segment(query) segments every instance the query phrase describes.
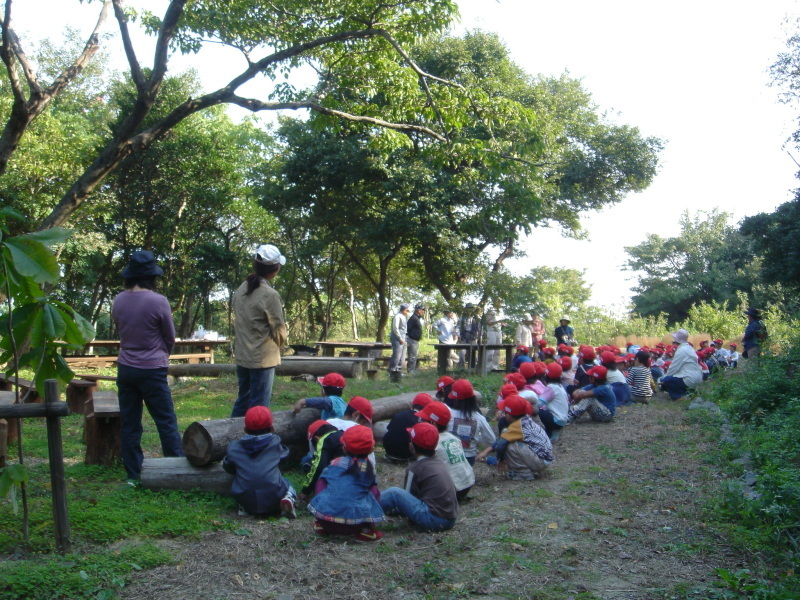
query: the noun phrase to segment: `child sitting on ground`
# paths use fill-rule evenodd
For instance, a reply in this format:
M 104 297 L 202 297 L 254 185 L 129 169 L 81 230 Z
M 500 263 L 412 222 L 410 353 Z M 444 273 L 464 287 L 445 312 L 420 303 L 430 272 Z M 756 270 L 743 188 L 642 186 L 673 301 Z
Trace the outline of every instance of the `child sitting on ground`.
M 452 386 L 455 382 L 455 380 L 448 376 L 443 376 L 437 380 L 436 400 L 443 402 L 447 397 L 452 389 Z
M 383 491 L 380 498 L 380 504 L 386 514 L 398 514 L 404 516 L 423 529 L 430 531 L 442 531 L 450 529 L 454 526 L 458 511 L 458 504 L 455 487 L 447 466 L 436 456 L 436 450 L 439 444 L 439 433 L 433 424 L 422 422 L 409 429 L 411 444 L 416 460 L 409 464 L 406 473 L 404 489 L 393 487 Z
M 587 412 L 592 420 L 598 422 L 612 422 L 616 407 L 616 397 L 613 390 L 607 383 L 606 379 L 608 371 L 604 366 L 596 366 L 586 371 L 591 381 L 589 385 L 572 392 L 573 404 L 569 411 L 568 421 L 573 422 Z
M 231 494 L 239 503 L 240 509 L 251 515 L 268 515 L 280 513 L 289 518 L 294 518 L 296 494 L 290 482 L 282 476 L 279 467 L 279 461 L 289 455 L 289 450 L 281 444 L 280 438 L 273 433 L 273 421 L 271 410 L 261 405 L 248 408 L 244 418 L 244 428 L 245 434 L 241 439 L 230 442 L 222 466 L 225 471 L 235 475 L 231 488 Z
M 552 393 L 551 399 L 547 401 L 539 400 L 539 417 L 550 440 L 554 442 L 559 439 L 561 430 L 568 424 L 569 401 L 563 385 L 563 368 L 557 363 L 549 363 L 546 368 L 545 382 Z M 568 362 L 570 357 L 564 357 Z
M 321 419 L 326 420 L 333 418 L 339 418 L 343 417 L 346 408 L 346 404 L 341 395 L 346 385 L 346 382 L 343 376 L 337 373 L 330 373 L 322 377 L 318 378 L 317 381 L 322 387 L 323 397 L 312 397 L 299 400 L 293 407 L 293 411 L 296 415 L 304 408 L 315 408 L 321 410 Z
M 535 412 L 527 401 L 517 395 L 510 395 L 503 400 L 501 407 L 509 423 L 508 427 L 492 447 L 487 448 L 478 455 L 478 460 L 485 461 L 489 453 L 496 452 L 498 461 L 498 470 L 512 480 L 532 480 L 540 477 L 546 468 L 555 460 L 550 440 L 542 427 L 537 424 L 529 413 L 531 409 Z
M 439 432 L 439 443 L 436 449 L 436 456 L 447 466 L 453 482 L 456 488 L 458 501 L 464 500 L 475 482 L 475 476 L 472 466 L 467 460 L 460 440 L 447 430 L 451 419 L 451 413 L 449 407 L 443 403 L 433 401 L 421 411 L 415 414 L 422 420 L 433 424 Z
M 465 379 L 460 379 L 453 384 L 452 390 L 445 402 L 451 410 L 451 420 L 448 428 L 461 442 L 464 453 L 469 464 L 473 466 L 478 450 L 478 444 L 485 447 L 491 445 L 496 439 L 491 427 L 479 408 L 472 383 Z
M 415 414 L 434 401 L 428 393 L 418 393 L 413 400 L 411 409 L 404 410 L 396 413 L 387 426 L 387 430 L 382 439 L 387 458 L 397 460 L 409 460 L 414 456 L 409 445 L 408 429 L 420 421 Z
M 385 520 L 384 512 L 379 503 L 380 495 L 376 482 L 375 470 L 367 457 L 374 449 L 374 441 L 372 430 L 368 427 L 356 425 L 344 432 L 341 438 L 344 455 L 333 460 L 323 471 L 316 485 L 316 495 L 308 506 L 315 519 L 314 524 L 314 531 L 320 535 L 330 534 L 355 536 L 356 541 L 365 542 L 380 540 L 384 535 L 374 528 L 376 524 Z
M 641 349 L 636 355 L 634 366 L 629 369 L 627 376 L 627 381 L 631 388 L 631 400 L 636 403 L 648 404 L 654 390 L 654 384 L 651 373 L 650 360 L 650 353 Z

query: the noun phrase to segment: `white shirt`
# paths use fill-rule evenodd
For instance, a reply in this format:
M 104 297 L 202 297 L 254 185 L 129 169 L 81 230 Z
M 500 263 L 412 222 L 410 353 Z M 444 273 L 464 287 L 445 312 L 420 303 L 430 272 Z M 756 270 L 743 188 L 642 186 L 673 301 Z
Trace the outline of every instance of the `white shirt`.
M 438 333 L 438 339 L 440 343 L 448 344 L 449 343 L 455 343 L 457 339 L 456 329 L 457 325 L 457 321 L 455 319 L 444 316 L 435 323 L 434 327 Z
M 475 477 L 473 469 L 467 460 L 460 440 L 451 433 L 447 431 L 439 433 L 439 443 L 436 449 L 436 456 L 446 464 L 458 492 L 470 487 L 475 484 Z
M 676 351 L 666 375 L 683 379 L 687 387 L 694 388 L 702 382 L 702 370 L 699 364 L 696 352 L 692 346 L 687 343 L 681 343 Z

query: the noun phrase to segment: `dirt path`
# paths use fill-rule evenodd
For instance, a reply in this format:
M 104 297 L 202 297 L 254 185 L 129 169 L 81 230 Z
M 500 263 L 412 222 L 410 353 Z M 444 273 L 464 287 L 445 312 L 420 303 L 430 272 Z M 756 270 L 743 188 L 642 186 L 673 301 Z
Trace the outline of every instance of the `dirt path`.
M 436 535 L 416 531 L 395 517 L 383 529 L 386 538 L 379 545 L 357 544 L 341 539 L 315 537 L 306 513 L 296 520 L 260 521 L 242 517 L 242 535 L 212 532 L 199 541 L 173 540 L 163 542 L 173 550 L 180 563 L 140 574 L 121 594 L 121 598 L 196 599 L 272 598 L 282 600 L 350 598 L 389 599 L 443 598 L 634 599 L 686 598 L 691 591 L 711 584 L 715 567 L 742 568 L 742 559 L 706 528 L 702 520 L 703 503 L 719 482 L 712 468 L 701 461 L 705 446 L 713 442 L 689 424 L 685 406 L 660 397 L 648 406 L 635 405 L 621 410 L 613 424 L 594 424 L 585 417 L 565 430 L 555 448 L 557 460 L 547 477 L 534 482 L 509 482 L 483 463 L 476 466 L 478 481 L 453 531 Z M 402 484 L 403 468 L 379 461 L 380 488 Z

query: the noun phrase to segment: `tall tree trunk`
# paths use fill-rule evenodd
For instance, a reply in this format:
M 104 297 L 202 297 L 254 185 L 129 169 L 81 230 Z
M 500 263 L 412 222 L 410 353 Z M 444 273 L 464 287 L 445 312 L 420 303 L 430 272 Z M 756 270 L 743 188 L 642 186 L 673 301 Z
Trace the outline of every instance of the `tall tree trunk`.
M 349 292 L 349 308 L 351 319 L 352 335 L 355 340 L 359 340 L 358 324 L 357 315 L 355 308 L 355 299 L 354 290 L 347 277 L 345 275 L 344 280 Z

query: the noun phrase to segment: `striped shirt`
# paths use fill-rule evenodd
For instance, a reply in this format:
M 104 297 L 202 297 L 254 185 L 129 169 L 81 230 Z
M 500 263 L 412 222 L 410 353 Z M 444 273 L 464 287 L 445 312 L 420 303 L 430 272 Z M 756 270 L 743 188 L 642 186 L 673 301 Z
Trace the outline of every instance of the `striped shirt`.
M 651 373 L 648 367 L 636 365 L 630 369 L 627 376 L 627 382 L 631 387 L 631 394 L 635 396 L 644 397 L 652 397 L 651 377 Z

